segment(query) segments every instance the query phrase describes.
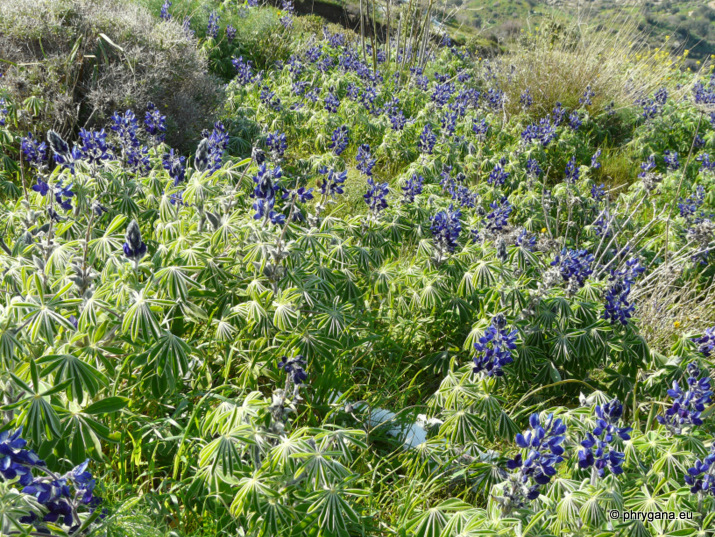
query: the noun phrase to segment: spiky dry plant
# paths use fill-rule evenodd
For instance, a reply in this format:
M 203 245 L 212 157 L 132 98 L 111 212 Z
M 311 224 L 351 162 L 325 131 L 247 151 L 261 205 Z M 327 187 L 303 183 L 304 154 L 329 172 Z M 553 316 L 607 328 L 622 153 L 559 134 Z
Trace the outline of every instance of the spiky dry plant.
M 639 320 L 639 328 L 643 336 L 654 349 L 664 352 L 668 350 L 681 333 L 700 333 L 709 327 L 715 325 L 715 310 L 712 306 L 715 301 L 715 285 L 712 281 L 705 285 L 692 277 L 685 274 L 690 254 L 683 255 L 685 256 L 662 265 L 652 272 L 633 293 L 633 299 L 637 305 L 637 313 Z
M 590 86 L 595 95 L 589 110 L 594 114 L 613 102 L 617 106 L 631 104 L 637 99 L 648 95 L 655 90 L 666 85 L 684 58 L 676 58 L 663 48 L 651 49 L 647 43 L 647 35 L 640 31 L 636 17 L 623 8 L 604 22 L 602 17 L 598 22 L 587 13 L 575 20 L 568 26 L 552 21 L 534 30 L 529 30 L 502 60 L 509 69 L 501 70 L 500 83 L 507 96 L 506 109 L 510 114 L 520 111 L 520 95 L 528 88 L 533 99 L 532 113 L 540 116 L 551 111 L 558 101 L 568 108 L 578 108 L 586 88 Z M 690 88 L 679 88 L 672 96 L 681 95 Z

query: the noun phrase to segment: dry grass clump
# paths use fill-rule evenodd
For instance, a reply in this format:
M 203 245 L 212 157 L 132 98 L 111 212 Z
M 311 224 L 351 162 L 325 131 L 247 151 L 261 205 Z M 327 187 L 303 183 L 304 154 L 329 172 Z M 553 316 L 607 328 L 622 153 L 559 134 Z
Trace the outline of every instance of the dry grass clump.
M 632 299 L 637 306 L 638 325 L 641 333 L 653 348 L 662 352 L 666 352 L 682 333 L 702 333 L 705 329 L 715 325 L 715 286 L 712 282 L 704 287 L 694 281 L 691 276 L 684 275 L 685 266 L 683 261 L 673 263 L 663 264 L 652 273 L 634 290 Z
M 548 24 L 532 32 L 525 33 L 522 39 L 502 60 L 507 69 L 501 69 L 500 86 L 508 95 L 507 110 L 512 114 L 520 111 L 520 96 L 526 89 L 530 90 L 534 105 L 530 111 L 540 117 L 551 111 L 558 101 L 568 108 L 578 108 L 580 99 L 589 85 L 595 94 L 590 112 L 595 114 L 613 102 L 616 106 L 631 105 L 637 99 L 648 95 L 668 82 L 679 62 L 662 49 L 652 50 L 647 48 L 645 37 L 640 31 L 634 18 L 624 20 L 620 17 L 611 19 L 611 24 L 576 21 L 569 28 L 556 23 Z
M 195 40 L 185 34 L 179 22 L 159 22 L 144 8 L 133 3 L 108 0 L 0 0 L 0 57 L 13 63 L 6 72 L 4 81 L 12 100 L 19 106 L 32 96 L 35 106 L 19 116 L 21 130 L 39 130 L 54 128 L 67 136 L 81 127 L 103 124 L 114 111 L 132 108 L 141 117 L 148 101 L 153 101 L 168 116 L 169 143 L 180 147 L 188 145 L 209 122 L 220 97 L 219 83 L 208 73 L 206 57 L 197 49 Z

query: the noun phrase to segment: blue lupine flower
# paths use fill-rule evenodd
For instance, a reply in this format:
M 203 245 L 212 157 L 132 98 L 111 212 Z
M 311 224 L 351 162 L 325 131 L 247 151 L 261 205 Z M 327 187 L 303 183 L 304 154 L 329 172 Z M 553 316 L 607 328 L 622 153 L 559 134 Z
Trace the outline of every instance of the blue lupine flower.
M 291 27 L 293 22 L 292 15 L 294 12 L 293 0 L 282 0 L 281 11 L 285 11 L 286 15 L 282 16 L 279 20 L 283 26 L 287 29 Z
M 404 114 L 401 110 L 396 109 L 392 109 L 388 116 L 393 130 L 402 130 L 406 124 L 407 120 Z
M 527 167 L 527 176 L 534 178 L 538 178 L 543 172 L 537 160 L 532 158 L 527 160 L 526 169 Z
M 488 184 L 496 186 L 503 186 L 509 177 L 511 175 L 503 169 L 507 162 L 505 158 L 501 158 L 499 162 L 495 165 L 487 180 Z
M 22 426 L 13 432 L 7 430 L 0 432 L 0 473 L 6 481 L 16 480 L 20 485 L 25 486 L 30 484 L 33 478 L 32 473 L 32 467 L 39 466 L 45 466 L 45 462 L 40 459 L 32 450 L 25 449 L 27 442 L 21 437 L 22 431 Z
M 208 20 L 207 31 L 207 36 L 214 39 L 218 38 L 219 28 L 219 23 L 220 17 L 215 10 L 211 12 Z
M 556 128 L 548 118 L 542 118 L 538 124 L 532 124 L 527 126 L 525 130 L 521 134 L 522 140 L 527 144 L 538 142 L 545 148 L 556 136 Z
M 59 134 L 52 130 L 47 132 L 47 140 L 53 152 L 53 157 L 55 162 L 65 168 L 70 170 L 73 175 L 75 172 L 75 164 L 81 157 L 79 150 L 76 145 L 70 149 L 68 144 L 63 140 Z
M 520 453 L 513 459 L 507 462 L 507 468 L 514 471 L 504 489 L 504 497 L 499 500 L 507 510 L 524 506 L 525 502 L 538 498 L 541 486 L 549 483 L 551 479 L 557 472 L 555 466 L 564 460 L 562 456 L 564 452 L 562 445 L 565 440 L 566 425 L 559 419 L 554 420 L 553 414 L 549 414 L 542 426 L 538 413 L 530 416 L 529 422 L 531 429 L 522 433 L 517 434 L 515 440 L 518 447 L 527 450 L 525 459 L 524 453 Z
M 568 162 L 565 170 L 566 182 L 570 184 L 574 184 L 578 181 L 579 177 L 579 168 L 576 164 L 576 159 L 575 154 Z
M 489 128 L 489 124 L 483 119 L 479 121 L 475 120 L 472 125 L 472 129 L 478 139 L 483 140 L 485 138 Z
M 282 177 L 282 172 L 280 167 L 276 167 L 272 170 L 268 169 L 267 165 L 264 163 L 259 166 L 257 174 L 253 176 L 253 180 L 256 185 L 251 196 L 256 200 L 253 205 L 253 209 L 255 210 L 254 219 L 259 220 L 263 219 L 278 225 L 282 225 L 285 221 L 285 215 L 274 210 L 276 195 L 281 188 L 276 181 Z
M 604 198 L 605 194 L 605 186 L 602 182 L 599 186 L 595 184 L 591 186 L 591 196 L 594 201 L 599 202 Z
M 506 197 L 503 197 L 499 202 L 495 201 L 490 204 L 491 210 L 486 216 L 486 229 L 491 232 L 494 233 L 500 232 L 508 223 L 508 219 L 514 209 Z
M 466 185 L 460 184 L 462 185 L 456 185 L 452 190 L 452 199 L 458 202 L 461 207 L 473 208 L 476 204 L 478 196 L 477 193 L 472 192 Z M 463 175 L 462 173 L 457 175 Z
M 441 258 L 446 252 L 453 252 L 457 245 L 459 236 L 461 232 L 461 211 L 450 205 L 449 209 L 438 212 L 435 216 L 431 217 L 431 230 L 434 242 Z
M 680 212 L 680 216 L 689 219 L 696 214 L 699 208 L 704 204 L 705 198 L 705 190 L 702 185 L 698 185 L 695 192 L 685 200 L 681 199 L 678 205 Z
M 558 266 L 563 280 L 580 288 L 585 284 L 585 280 L 593 273 L 592 265 L 595 260 L 594 255 L 584 249 L 580 250 L 568 249 L 564 248 L 559 256 L 558 254 L 550 266 Z
M 586 438 L 581 443 L 584 449 L 578 452 L 579 467 L 583 469 L 595 466 L 599 476 L 604 478 L 606 467 L 610 470 L 612 474 L 623 474 L 622 463 L 626 455 L 616 450 L 611 444 L 616 436 L 624 440 L 630 440 L 629 432 L 633 429 L 629 427 L 621 428 L 617 426 L 623 412 L 623 406 L 618 399 L 613 399 L 602 406 L 597 405 L 595 409 L 596 419 L 596 425 L 593 431 L 588 433 Z
M 664 160 L 669 169 L 674 171 L 679 169 L 680 165 L 679 156 L 677 152 L 673 151 L 673 152 L 666 150 L 664 153 Z
M 458 113 L 453 111 L 447 110 L 444 114 L 440 120 L 444 137 L 447 138 L 451 137 L 455 133 L 458 116 Z
M 33 191 L 37 192 L 43 197 L 48 193 L 49 189 L 49 185 L 38 176 L 36 179 L 37 183 L 31 187 Z
M 632 315 L 635 308 L 628 300 L 632 285 L 640 274 L 646 270 L 641 266 L 636 258 L 631 258 L 626 263 L 626 267 L 620 271 L 611 270 L 611 274 L 609 279 L 610 283 L 606 295 L 605 312 L 604 310 L 603 319 L 610 320 L 611 324 L 618 322 L 625 326 Z
M 578 111 L 573 111 L 569 116 L 569 124 L 572 129 L 572 130 L 577 131 L 582 125 L 582 120 Z
M 505 101 L 505 93 L 502 91 L 494 88 L 490 88 L 487 93 L 487 103 L 490 108 L 495 111 L 501 110 Z
M 603 237 L 608 238 L 612 236 L 611 224 L 613 220 L 613 218 L 608 210 L 609 209 L 604 209 L 599 215 L 593 226 L 595 232 L 598 237 Z
M 72 188 L 72 184 L 65 186 L 61 179 L 54 187 L 55 202 L 63 209 L 68 211 L 72 209 L 72 205 L 70 201 L 70 198 L 74 197 L 74 192 L 70 189 Z
M 693 339 L 693 341 L 699 345 L 698 350 L 701 353 L 707 358 L 712 354 L 715 349 L 715 327 L 711 327 L 706 329 L 702 337 Z
M 429 79 L 423 73 L 423 69 L 416 67 L 410 67 L 410 70 L 414 76 L 414 82 L 416 86 L 424 91 L 428 89 Z
M 147 111 L 145 115 L 144 125 L 146 131 L 156 143 L 164 142 L 166 129 L 166 116 L 162 115 L 158 108 L 152 102 L 148 102 L 147 107 Z
M 582 97 L 579 99 L 579 103 L 585 105 L 583 106 L 588 106 L 592 105 L 592 99 L 595 95 L 595 92 L 593 92 L 590 85 L 588 85 Z
M 281 111 L 282 107 L 280 98 L 276 96 L 275 92 L 271 91 L 267 86 L 263 86 L 259 95 L 261 102 L 273 110 L 277 112 Z
M 645 98 L 637 101 L 636 100 L 636 104 L 642 106 L 643 110 L 641 116 L 647 121 L 652 119 L 656 117 L 660 111 L 660 107 L 654 99 L 649 99 Z
M 667 101 L 668 97 L 668 93 L 667 88 L 663 87 L 659 89 L 654 93 L 654 101 L 661 106 L 665 105 Z
M 403 187 L 403 196 L 402 203 L 405 204 L 414 202 L 416 195 L 421 194 L 423 189 L 424 177 L 413 174 L 411 178 L 406 181 Z
M 701 162 L 701 166 L 700 171 L 707 171 L 711 172 L 715 170 L 715 160 L 711 160 L 710 154 L 706 153 L 700 155 L 695 159 L 700 162 Z
M 328 147 L 333 150 L 333 153 L 337 156 L 341 155 L 345 150 L 348 146 L 349 142 L 349 130 L 346 124 L 336 128 L 331 137 L 331 141 Z
M 672 434 L 681 434 L 685 428 L 702 425 L 701 414 L 707 405 L 711 403 L 713 394 L 710 383 L 710 378 L 706 376 L 700 378 L 701 371 L 695 363 L 689 363 L 686 369 L 688 376 L 687 380 L 688 390 L 683 392 L 676 379 L 673 383 L 673 387 L 667 393 L 673 400 L 671 407 L 661 416 L 657 416 L 658 422 L 665 426 Z
M 129 149 L 126 155 L 128 168 L 139 174 L 147 174 L 151 168 L 149 156 L 149 151 L 147 147 L 143 145 L 135 148 L 129 148 Z
M 307 189 L 304 187 L 300 187 L 300 188 L 283 193 L 283 199 L 294 198 L 298 201 L 302 203 L 306 203 L 314 198 L 313 193 L 314 189 L 312 188 Z
M 552 109 L 552 114 L 554 119 L 553 121 L 556 126 L 560 126 L 563 121 L 566 112 L 561 103 L 557 102 L 553 110 Z
M 376 163 L 376 159 L 371 157 L 370 148 L 369 144 L 363 144 L 359 146 L 356 156 L 357 165 L 357 169 L 362 173 L 368 176 L 372 176 L 372 170 Z
M 340 105 L 340 101 L 335 94 L 330 90 L 324 100 L 325 108 L 329 113 L 336 113 L 338 110 Z
M 110 158 L 106 141 L 106 133 L 104 129 L 97 131 L 93 130 L 89 131 L 83 128 L 79 133 L 82 144 L 79 149 L 81 158 L 91 164 L 98 164 L 102 161 Z
M 707 87 L 702 81 L 698 81 L 693 88 L 695 104 L 710 107 L 715 104 L 715 84 L 711 76 Z
M 601 168 L 601 164 L 598 160 L 601 155 L 602 151 L 600 148 L 592 155 L 591 164 L 591 168 L 596 169 L 597 169 Z
M 233 58 L 232 63 L 237 72 L 236 79 L 240 84 L 240 85 L 244 86 L 250 83 L 254 80 L 253 65 L 252 60 L 244 61 L 242 55 L 238 58 Z
M 520 96 L 520 105 L 525 109 L 526 109 L 530 108 L 533 104 L 533 98 L 531 94 L 530 89 L 527 88 Z
M 229 24 L 226 28 L 226 35 L 227 41 L 228 43 L 232 43 L 235 38 L 236 38 L 237 30 L 236 28 Z
M 524 248 L 529 251 L 533 251 L 536 245 L 536 236 L 532 234 L 529 234 L 525 228 L 523 228 L 515 240 L 515 245 Z
M 40 168 L 45 163 L 47 155 L 47 143 L 38 139 L 34 138 L 32 134 L 28 132 L 28 136 L 22 138 L 21 149 L 25 159 L 28 163 L 36 168 Z
M 328 195 L 333 198 L 337 195 L 345 193 L 342 186 L 347 177 L 347 170 L 342 172 L 337 172 L 324 166 L 318 169 L 319 174 L 326 176 L 323 180 L 318 182 L 321 192 L 324 196 Z
M 307 363 L 303 355 L 298 355 L 289 359 L 288 360 L 287 356 L 283 356 L 278 363 L 278 367 L 289 374 L 294 385 L 302 385 L 308 377 L 304 369 L 306 367 Z
M 229 136 L 222 122 L 219 121 L 214 124 L 214 128 L 210 134 L 204 130 L 203 136 L 206 141 L 207 159 L 207 167 L 201 170 L 210 169 L 212 173 L 220 169 L 222 165 L 223 155 L 228 146 Z
M 80 520 L 75 518 L 80 505 L 86 505 L 92 513 L 101 503 L 101 498 L 94 495 L 95 481 L 92 475 L 87 469 L 89 459 L 82 463 L 61 477 L 48 472 L 34 479 L 30 470 L 34 466 L 45 467 L 42 461 L 36 464 L 27 463 L 23 466 L 24 470 L 18 483 L 23 486 L 22 493 L 33 497 L 46 509 L 41 519 L 34 513 L 20 519 L 20 523 L 37 525 L 39 529 L 44 529 L 44 523 L 48 522 L 63 525 L 70 527 L 70 534 L 79 528 Z M 17 454 L 26 454 L 28 458 L 39 460 L 33 451 L 25 449 Z
M 169 0 L 165 0 L 162 6 L 161 7 L 160 17 L 162 20 L 169 21 L 171 18 L 171 14 L 169 13 L 169 9 L 173 3 Z
M 147 254 L 147 245 L 143 242 L 139 226 L 136 220 L 132 220 L 128 226 L 125 235 L 125 242 L 123 245 L 123 249 L 125 256 L 129 259 L 137 263 Z
M 385 199 L 389 192 L 389 183 L 386 182 L 382 183 L 375 183 L 372 177 L 368 177 L 367 181 L 368 185 L 368 189 L 364 197 L 365 201 L 374 217 L 377 218 L 382 211 L 388 207 L 387 201 Z
M 426 154 L 432 154 L 434 147 L 436 143 L 436 136 L 433 132 L 430 124 L 426 124 L 420 136 L 418 144 L 418 149 L 421 153 Z
M 112 117 L 113 123 L 109 128 L 116 133 L 122 146 L 126 152 L 131 147 L 137 148 L 140 144 L 137 134 L 138 126 L 136 116 L 132 110 L 127 110 L 123 115 L 118 112 L 115 112 Z
M 305 53 L 306 58 L 310 63 L 314 63 L 318 61 L 322 54 L 322 49 L 318 46 L 312 46 L 307 49 Z
M 449 75 L 441 75 L 435 74 L 436 79 L 444 83 L 436 84 L 433 92 L 431 98 L 439 107 L 445 106 L 450 99 L 455 90 L 454 84 L 446 81 Z
M 651 154 L 646 161 L 641 163 L 640 167 L 642 171 L 640 172 L 638 177 L 644 178 L 648 172 L 650 172 L 656 168 L 655 155 Z
M 163 155 L 162 161 L 162 165 L 165 170 L 167 170 L 174 182 L 174 186 L 177 186 L 185 180 L 185 165 L 186 157 L 180 155 L 172 148 L 169 153 Z
M 476 373 L 484 372 L 487 376 L 504 376 L 503 367 L 508 364 L 513 362 L 512 350 L 516 349 L 516 338 L 518 331 L 515 329 L 511 331 L 506 330 L 506 320 L 503 314 L 498 314 L 492 319 L 492 323 L 478 341 L 474 343 L 474 347 L 477 353 L 473 358 L 474 363 L 473 372 Z
M 2 127 L 6 125 L 6 118 L 8 113 L 8 109 L 6 107 L 6 101 L 4 98 L 0 98 L 0 127 Z
M 699 493 L 707 495 L 715 496 L 715 441 L 711 446 L 710 453 L 701 460 L 697 459 L 693 467 L 688 469 L 684 479 L 686 483 L 691 486 L 690 491 L 694 494 Z
M 182 25 L 182 29 L 185 35 L 188 39 L 192 39 L 195 35 L 195 33 L 191 28 L 191 19 L 189 16 L 185 16 Z
M 286 150 L 287 146 L 286 134 L 278 131 L 267 134 L 266 140 L 266 146 L 269 151 L 273 154 L 275 158 L 283 157 Z

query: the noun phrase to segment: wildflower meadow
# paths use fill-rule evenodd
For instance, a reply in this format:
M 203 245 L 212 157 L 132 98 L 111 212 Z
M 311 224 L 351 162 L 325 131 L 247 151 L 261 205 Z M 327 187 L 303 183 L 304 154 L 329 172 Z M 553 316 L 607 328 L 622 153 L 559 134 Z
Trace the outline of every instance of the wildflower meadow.
M 491 52 L 433 22 L 430 2 L 360 2 L 360 16 L 351 29 L 300 13 L 292 2 L 173 0 L 97 4 L 88 0 L 0 0 L 0 298 L 0 536 L 241 536 L 245 537 L 706 536 L 715 532 L 715 283 L 715 76 L 709 59 L 686 67 L 687 51 L 675 54 L 640 38 L 636 27 L 542 25 Z

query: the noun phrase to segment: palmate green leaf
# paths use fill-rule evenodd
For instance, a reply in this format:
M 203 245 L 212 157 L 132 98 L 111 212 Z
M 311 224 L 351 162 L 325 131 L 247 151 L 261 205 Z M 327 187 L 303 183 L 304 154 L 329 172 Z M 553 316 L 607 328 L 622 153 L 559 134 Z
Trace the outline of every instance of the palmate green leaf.
M 447 522 L 450 514 L 471 509 L 473 507 L 464 501 L 453 498 L 445 501 L 435 507 L 428 509 L 410 520 L 407 524 L 407 529 L 408 535 L 414 535 L 414 537 L 439 537 Z
M 289 504 L 285 503 L 282 498 L 268 497 L 265 502 L 261 504 L 261 511 L 251 512 L 250 517 L 254 519 L 260 519 L 260 531 L 259 535 L 262 537 L 271 537 L 275 535 L 279 535 L 296 520 L 297 516 Z
M 445 411 L 444 414 L 446 418 L 440 427 L 439 432 L 439 437 L 444 437 L 449 439 L 450 443 L 462 446 L 474 443 L 478 443 L 479 439 L 478 433 L 486 431 L 486 423 L 477 415 L 464 410 L 456 411 Z
M 602 527 L 608 520 L 605 509 L 601 504 L 602 498 L 598 495 L 591 495 L 586 498 L 579 512 L 579 516 L 585 525 L 594 529 Z
M 178 267 L 175 266 L 171 267 L 166 267 L 158 271 L 155 276 L 161 288 L 166 291 L 171 298 L 175 300 L 180 298 L 183 302 L 188 300 L 189 289 L 197 286 L 198 284 L 188 276 L 188 272 L 192 270 L 200 270 L 201 267 L 191 266 L 186 266 Z
M 15 330 L 11 328 L 0 330 L 0 362 L 6 370 L 12 370 L 13 368 L 12 363 L 18 360 L 18 353 L 23 351 L 22 343 L 17 339 Z
M 24 413 L 17 421 L 23 423 L 26 436 L 28 440 L 39 443 L 44 436 L 49 440 L 53 440 L 61 435 L 61 426 L 59 417 L 54 407 L 47 401 L 41 397 L 33 397 Z
M 689 453 L 685 451 L 680 451 L 676 445 L 671 445 L 667 452 L 655 460 L 651 468 L 651 472 L 659 476 L 665 477 L 667 479 L 678 479 L 678 477 L 686 473 L 687 469 L 686 462 L 688 463 Z
M 273 319 L 273 324 L 280 330 L 286 332 L 290 332 L 297 326 L 300 315 L 298 311 L 289 300 L 284 298 L 274 302 L 275 308 Z
M 268 476 L 257 473 L 249 477 L 241 478 L 238 484 L 238 489 L 230 507 L 230 512 L 235 516 L 248 516 L 254 513 L 261 514 L 270 500 L 276 497 L 276 483 L 272 482 Z
M 159 338 L 161 334 L 159 323 L 152 309 L 153 304 L 167 305 L 172 306 L 173 302 L 154 299 L 147 299 L 145 296 L 146 287 L 139 292 L 134 294 L 134 298 L 133 302 L 126 312 L 122 324 L 122 332 L 130 335 L 132 341 L 137 341 L 141 338 L 146 339 L 154 338 L 155 339 Z
M 358 524 L 359 518 L 357 513 L 344 497 L 348 495 L 357 496 L 363 496 L 368 493 L 359 489 L 346 489 L 336 486 L 329 486 L 322 490 L 316 491 L 309 496 L 308 500 L 313 502 L 308 509 L 308 514 L 315 514 L 317 517 L 315 522 L 320 529 L 319 535 L 346 535 L 351 524 Z
M 78 464 L 87 459 L 87 450 L 93 450 L 93 457 L 103 458 L 101 441 L 108 442 L 117 441 L 112 436 L 109 428 L 96 419 L 84 412 L 70 413 L 63 423 L 62 444 L 68 445 L 69 449 L 65 451 L 65 456 L 69 458 L 74 464 Z
M 496 278 L 499 273 L 498 265 L 496 261 L 482 260 L 469 269 L 473 273 L 472 286 L 477 289 L 487 289 L 496 285 Z
M 209 468 L 212 475 L 230 483 L 232 477 L 240 470 L 245 469 L 246 465 L 243 460 L 243 454 L 249 446 L 255 444 L 251 428 L 247 424 L 235 428 L 229 433 L 223 434 L 216 438 L 202 449 L 199 454 L 199 466 Z
M 127 217 L 120 214 L 115 217 L 104 232 L 103 236 L 89 241 L 89 259 L 93 261 L 96 260 L 102 261 L 106 259 L 122 248 L 123 239 L 123 235 L 117 231 L 124 228 Z
M 61 355 L 47 355 L 40 358 L 36 363 L 46 366 L 39 375 L 45 376 L 55 372 L 54 383 L 56 385 L 65 380 L 71 380 L 67 392 L 68 398 L 82 404 L 86 391 L 92 399 L 97 393 L 101 384 L 106 386 L 106 380 L 102 374 L 93 366 L 70 354 L 63 354 Z
M 87 407 L 82 411 L 86 414 L 93 415 L 113 413 L 125 408 L 129 402 L 129 398 L 113 396 L 115 397 L 109 397 L 96 402 Z
M 177 386 L 177 380 L 189 370 L 189 356 L 192 351 L 191 347 L 179 337 L 168 331 L 163 331 L 161 335 L 150 349 L 144 377 L 150 378 L 152 390 L 155 396 L 159 398 L 166 393 L 173 393 Z
M 299 461 L 299 467 L 295 474 L 294 478 L 297 479 L 303 476 L 316 487 L 328 486 L 336 482 L 341 481 L 349 476 L 350 472 L 339 460 L 341 453 L 338 451 L 321 450 L 319 446 L 303 441 L 301 452 L 293 454 L 292 457 Z

